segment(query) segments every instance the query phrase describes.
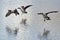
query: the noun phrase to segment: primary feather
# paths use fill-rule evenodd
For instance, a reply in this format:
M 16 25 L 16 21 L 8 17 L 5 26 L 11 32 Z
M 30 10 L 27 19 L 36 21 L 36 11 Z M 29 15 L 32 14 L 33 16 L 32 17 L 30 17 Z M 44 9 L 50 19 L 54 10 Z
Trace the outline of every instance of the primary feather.
M 29 7 L 33 5 L 29 5 L 25 7 L 24 6 L 24 10 L 25 10 Z
M 59 11 L 50 11 L 52 12 L 47 12 L 46 15 L 48 15 L 50 13 L 57 13 Z
M 7 17 L 11 14 L 11 10 L 8 10 L 8 11 L 5 17 Z

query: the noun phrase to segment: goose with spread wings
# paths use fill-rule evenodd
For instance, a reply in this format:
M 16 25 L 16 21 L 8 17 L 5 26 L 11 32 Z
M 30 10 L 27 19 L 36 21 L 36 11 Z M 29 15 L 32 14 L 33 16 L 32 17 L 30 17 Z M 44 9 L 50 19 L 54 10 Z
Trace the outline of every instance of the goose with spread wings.
M 7 17 L 13 13 L 17 16 L 18 14 L 19 16 L 19 13 L 16 8 L 15 10 L 11 11 L 13 10 L 8 10 L 8 11 L 5 16 L 6 17 Z
M 25 10 L 31 6 L 33 5 L 29 5 L 25 7 L 23 6 L 17 8 L 20 9 L 22 12 L 23 13 L 27 14 L 26 13 L 28 12 Z
M 57 13 L 59 11 L 50 11 L 52 12 L 48 12 L 44 14 L 45 13 L 38 13 L 38 15 L 42 15 L 44 19 L 44 21 L 49 20 L 51 20 L 49 16 L 48 18 L 48 14 L 53 13 Z

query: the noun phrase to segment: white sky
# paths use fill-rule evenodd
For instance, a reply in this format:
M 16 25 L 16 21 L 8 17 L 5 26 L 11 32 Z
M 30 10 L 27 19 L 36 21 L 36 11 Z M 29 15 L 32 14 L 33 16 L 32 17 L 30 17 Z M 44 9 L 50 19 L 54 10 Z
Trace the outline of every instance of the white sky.
M 45 28 L 47 29 L 50 30 L 51 33 L 50 33 L 50 36 L 48 38 L 52 40 L 60 40 L 60 31 L 59 30 L 60 30 L 60 5 L 59 4 L 60 4 L 60 0 L 0 0 L 0 28 L 1 29 L 0 32 L 1 34 L 0 34 L 0 38 L 2 40 L 6 39 L 6 40 L 10 40 L 10 39 L 7 39 L 6 33 L 5 33 L 5 27 L 6 27 L 6 25 L 12 26 L 11 27 L 19 27 L 20 28 L 20 30 L 17 37 L 16 40 L 39 40 L 37 36 L 39 33 L 42 34 L 43 33 L 43 30 Z M 17 8 L 23 5 L 26 6 L 26 5 L 30 5 L 30 4 L 34 6 L 31 6 L 30 8 L 27 9 L 28 13 L 27 15 L 19 15 L 19 16 L 16 16 L 13 14 L 6 18 L 5 15 L 8 9 L 11 9 L 12 11 L 14 9 Z M 43 13 L 56 10 L 59 11 L 59 13 L 50 14 L 48 15 L 51 19 L 50 21 L 47 21 L 45 22 L 43 20 L 42 16 L 38 16 L 37 13 L 39 13 L 39 12 L 43 12 Z M 26 30 L 24 29 L 25 27 L 21 25 L 20 25 L 20 22 L 22 18 L 27 18 L 28 20 L 27 22 L 28 23 L 28 26 L 27 26 L 28 28 Z M 17 11 L 21 14 L 21 11 L 20 10 Z M 2 32 L 2 31 L 4 31 Z M 3 38 L 5 38 L 3 39 Z M 25 30 L 25 31 L 24 30 Z M 5 34 L 4 34 L 5 33 Z M 13 40 L 13 39 L 12 39 Z

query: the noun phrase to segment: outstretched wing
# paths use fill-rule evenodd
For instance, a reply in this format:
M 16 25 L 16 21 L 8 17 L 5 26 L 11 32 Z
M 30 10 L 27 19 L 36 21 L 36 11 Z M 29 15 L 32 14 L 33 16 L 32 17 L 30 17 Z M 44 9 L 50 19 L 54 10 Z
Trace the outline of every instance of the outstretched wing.
M 8 11 L 5 17 L 7 17 L 12 13 Z
M 46 15 L 48 15 L 50 13 L 57 13 L 59 11 L 50 11 L 52 12 L 47 12 Z
M 43 15 L 43 13 L 36 13 L 39 15 Z
M 29 5 L 25 7 L 24 10 L 25 10 L 29 7 L 33 5 Z

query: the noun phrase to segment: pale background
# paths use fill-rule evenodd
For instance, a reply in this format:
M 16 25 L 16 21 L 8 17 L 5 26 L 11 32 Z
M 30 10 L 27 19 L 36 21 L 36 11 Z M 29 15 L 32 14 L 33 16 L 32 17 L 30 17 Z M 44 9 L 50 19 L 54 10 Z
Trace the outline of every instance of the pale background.
M 50 29 L 50 33 L 48 37 L 48 40 L 60 40 L 60 5 L 60 0 L 0 0 L 0 40 L 45 40 L 43 37 L 42 39 L 38 37 L 38 35 L 42 35 L 44 28 L 48 29 L 49 31 Z M 32 6 L 31 7 L 27 9 L 28 13 L 28 14 L 21 15 L 21 13 L 21 12 L 19 9 L 18 11 L 20 14 L 20 15 L 16 16 L 13 14 L 6 18 L 5 15 L 7 13 L 7 9 L 8 11 L 9 9 L 14 10 L 14 9 L 19 7 L 23 5 L 25 6 L 28 5 L 34 5 Z M 59 11 L 59 13 L 55 13 L 47 15 L 51 17 L 51 20 L 49 21 L 44 22 L 42 16 L 38 16 L 37 13 L 40 12 L 46 13 L 44 12 L 54 11 L 52 10 L 56 10 Z M 17 36 L 8 35 L 5 28 L 6 28 L 7 25 L 13 28 L 16 27 L 20 28 L 19 29 L 19 31 L 17 35 Z M 22 18 L 27 18 L 28 19 L 27 24 L 27 26 L 24 26 L 20 24 Z M 46 38 L 46 40 L 47 40 L 47 39 Z

